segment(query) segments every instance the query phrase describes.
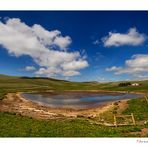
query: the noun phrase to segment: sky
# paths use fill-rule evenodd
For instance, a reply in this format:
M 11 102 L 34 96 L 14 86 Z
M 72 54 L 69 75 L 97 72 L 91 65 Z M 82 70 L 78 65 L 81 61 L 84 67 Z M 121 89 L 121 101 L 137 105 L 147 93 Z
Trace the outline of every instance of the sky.
M 36 76 L 49 77 L 74 81 L 96 81 L 103 82 L 129 80 L 141 80 L 148 79 L 148 12 L 144 11 L 70 11 L 0 11 L 0 74 L 3 74 L 17 76 Z

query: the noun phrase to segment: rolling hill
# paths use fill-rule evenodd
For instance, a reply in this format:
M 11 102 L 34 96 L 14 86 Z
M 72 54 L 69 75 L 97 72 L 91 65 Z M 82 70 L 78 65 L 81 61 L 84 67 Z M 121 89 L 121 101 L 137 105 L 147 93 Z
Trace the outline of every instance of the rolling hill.
M 119 91 L 129 91 L 147 92 L 148 88 L 148 80 L 142 81 L 133 81 L 132 83 L 136 82 L 140 84 L 140 86 L 131 86 L 121 87 L 117 86 L 122 82 L 110 82 L 106 83 L 92 82 L 72 82 L 64 80 L 60 80 L 51 78 L 37 77 L 20 77 L 4 75 L 0 75 L 0 93 L 1 99 L 3 95 L 9 92 L 16 92 L 20 91 L 24 92 L 37 91 L 41 92 L 45 91 L 54 90 L 58 91 L 69 90 L 100 90 Z

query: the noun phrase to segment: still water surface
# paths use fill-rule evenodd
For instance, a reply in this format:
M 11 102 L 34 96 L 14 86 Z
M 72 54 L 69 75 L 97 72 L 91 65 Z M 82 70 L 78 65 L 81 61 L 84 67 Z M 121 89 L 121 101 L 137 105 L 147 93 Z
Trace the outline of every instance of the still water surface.
M 67 108 L 82 109 L 86 109 L 96 107 L 110 101 L 114 101 L 116 100 L 136 98 L 140 97 L 142 95 L 134 94 L 113 94 L 89 93 L 66 93 L 52 94 L 48 93 L 34 94 L 24 93 L 21 95 L 27 99 L 40 104 L 54 108 Z

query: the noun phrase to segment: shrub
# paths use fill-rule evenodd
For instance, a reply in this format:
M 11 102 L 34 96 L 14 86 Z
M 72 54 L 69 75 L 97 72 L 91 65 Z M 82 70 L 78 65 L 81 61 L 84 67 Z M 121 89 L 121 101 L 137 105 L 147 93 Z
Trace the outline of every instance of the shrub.
M 124 83 L 119 83 L 118 87 L 119 86 L 122 87 L 131 85 L 131 83 L 129 82 L 122 82 Z

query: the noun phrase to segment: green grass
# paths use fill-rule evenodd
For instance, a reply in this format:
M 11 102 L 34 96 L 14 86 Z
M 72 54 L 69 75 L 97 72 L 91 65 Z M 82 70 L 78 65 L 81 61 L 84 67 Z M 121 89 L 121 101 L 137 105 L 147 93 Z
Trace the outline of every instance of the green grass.
M 51 90 L 59 91 L 68 90 L 101 90 L 120 91 L 129 91 L 147 92 L 148 86 L 148 80 L 144 81 L 139 81 L 138 83 L 142 84 L 141 85 L 136 87 L 134 86 L 119 87 L 118 85 L 120 82 L 101 83 L 93 82 L 71 82 L 62 80 L 58 80 L 49 78 L 32 78 L 8 76 L 4 75 L 0 75 L 0 98 L 1 100 L 5 93 L 12 92 L 16 92 L 21 91 L 26 92 L 37 91 L 41 92 Z
M 148 129 L 148 124 L 144 125 L 117 127 L 118 128 L 113 127 L 99 126 L 100 125 L 91 124 L 85 119 L 81 118 L 73 119 L 74 120 L 67 119 L 51 120 L 47 121 L 32 119 L 28 117 L 21 117 L 23 116 L 13 114 L 0 112 L 0 137 L 126 137 L 141 136 L 139 135 L 131 134 L 131 132 L 136 132 L 141 131 L 142 128 L 147 127 Z M 67 90 L 103 90 L 126 91 L 130 91 L 147 92 L 148 86 L 148 81 L 143 81 L 139 82 L 141 85 L 137 87 L 132 86 L 122 87 L 117 87 L 120 82 L 104 83 L 88 82 L 83 83 L 73 82 L 64 81 L 60 80 L 40 78 L 34 79 L 36 78 L 25 78 L 15 77 L 0 75 L 0 99 L 4 99 L 3 98 L 6 93 L 22 91 L 23 92 L 30 92 L 35 91 L 42 92 L 50 90 L 60 91 Z M 144 99 L 133 99 L 128 102 L 130 106 L 123 113 L 126 114 L 134 113 L 135 118 L 140 122 L 142 120 L 146 120 L 148 117 L 148 105 Z M 110 122 L 112 119 L 109 114 L 104 114 L 105 118 L 107 118 Z
M 4 97 L 5 93 L 0 93 L 0 99 L 1 101 Z
M 141 131 L 142 126 L 137 126 L 117 127 L 108 127 L 96 125 L 92 125 L 85 119 L 80 118 L 74 119 L 62 119 L 45 121 L 37 120 L 8 113 L 0 113 L 0 137 L 128 137 L 130 136 L 130 132 L 134 132 Z
M 148 123 L 144 125 L 129 126 L 112 127 L 100 126 L 102 125 L 91 124 L 88 120 L 84 118 L 68 119 L 67 118 L 50 120 L 39 120 L 21 116 L 14 113 L 8 113 L 0 112 L 0 137 L 138 137 L 142 136 L 138 133 L 136 134 L 133 132 L 140 132 L 144 128 L 148 128 Z M 129 104 L 128 108 L 122 113 L 127 114 L 134 113 L 135 119 L 139 122 L 143 120 L 148 120 L 148 113 L 147 111 L 148 107 L 144 99 L 133 99 L 128 102 Z M 109 121 L 113 118 L 112 114 L 104 114 L 104 117 Z M 147 137 L 147 133 L 144 133 L 146 134 L 141 137 Z
M 128 101 L 129 106 L 128 107 L 128 108 L 122 113 L 127 114 L 133 113 L 135 117 L 136 121 L 144 120 L 148 120 L 148 104 L 144 98 L 140 98 L 138 99 L 133 99 Z

